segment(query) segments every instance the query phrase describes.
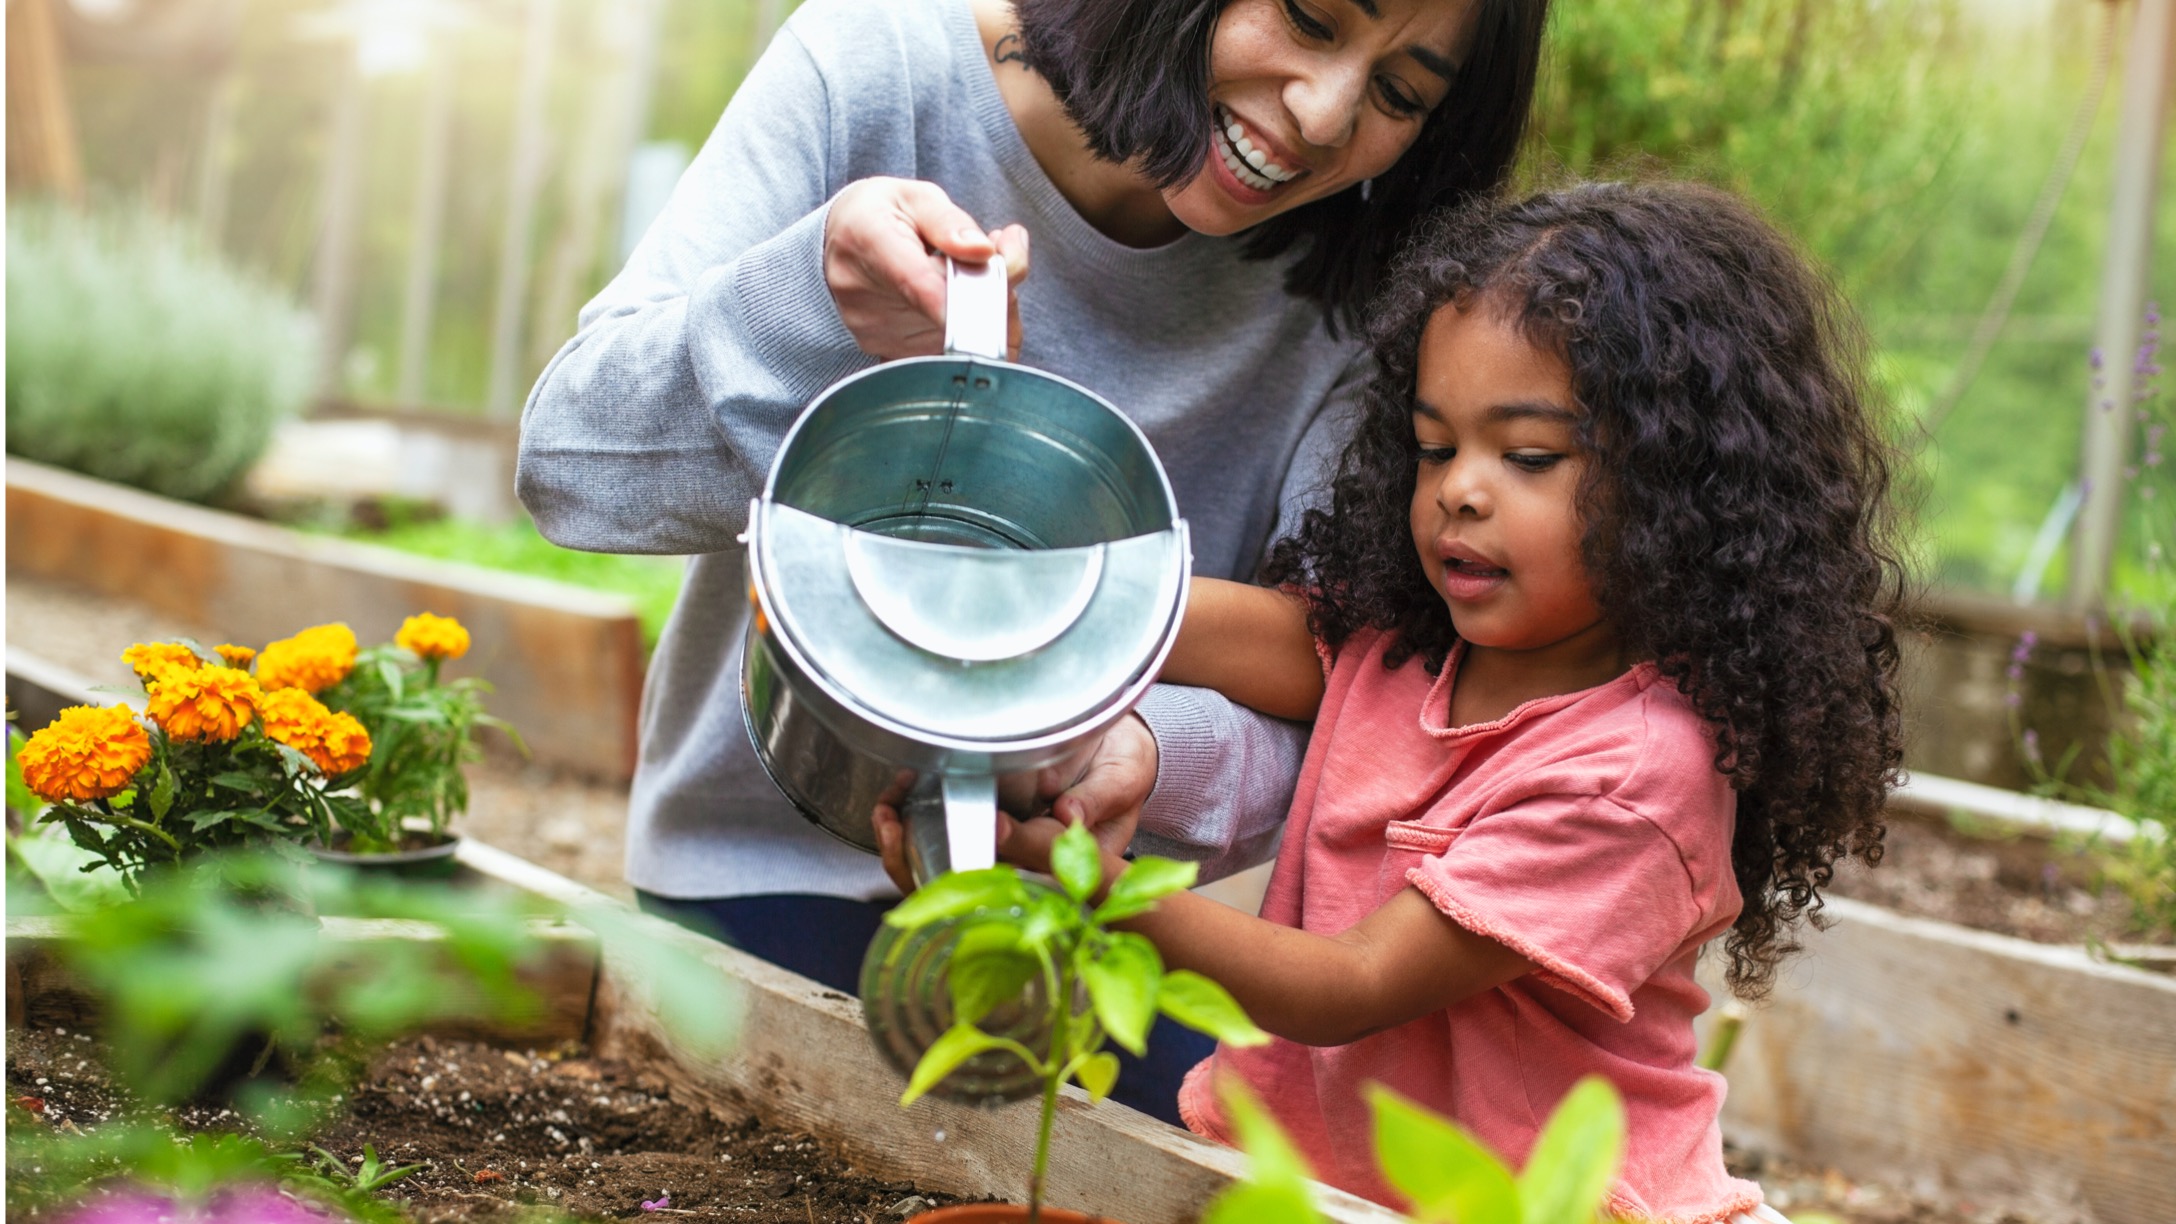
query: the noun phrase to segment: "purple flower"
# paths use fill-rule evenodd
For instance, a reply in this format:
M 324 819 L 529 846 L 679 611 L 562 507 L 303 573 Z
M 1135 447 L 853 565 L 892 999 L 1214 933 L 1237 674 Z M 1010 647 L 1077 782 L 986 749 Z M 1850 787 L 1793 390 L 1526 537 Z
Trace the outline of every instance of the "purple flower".
M 2036 766 L 2041 764 L 2042 760 L 2039 739 L 2036 730 L 2028 728 L 2022 733 L 2022 742 L 2024 751 L 2028 760 Z
M 2014 687 L 2005 693 L 2004 702 L 2006 707 L 2013 710 L 2018 709 L 2022 704 L 2022 695 Z
M 2092 369 L 2099 370 L 2103 368 L 2104 363 L 2102 351 L 2096 346 L 2089 352 L 2089 364 Z
M 641 1202 L 641 1209 L 646 1212 L 653 1212 L 671 1208 L 669 1191 L 661 1192 L 660 1198 L 656 1200 L 645 1200 Z

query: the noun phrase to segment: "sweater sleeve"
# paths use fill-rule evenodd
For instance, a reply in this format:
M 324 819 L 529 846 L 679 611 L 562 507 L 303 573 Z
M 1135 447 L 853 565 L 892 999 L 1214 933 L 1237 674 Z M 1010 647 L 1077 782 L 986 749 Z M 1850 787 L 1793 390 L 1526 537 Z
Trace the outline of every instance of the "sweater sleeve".
M 563 546 L 606 552 L 699 553 L 731 550 L 784 432 L 813 395 L 838 378 L 870 363 L 841 321 L 820 264 L 828 202 L 833 192 L 834 118 L 822 72 L 789 24 L 760 58 L 624 270 L 582 312 L 576 334 L 549 363 L 523 410 L 516 489 L 544 535 Z
M 1137 709 L 1157 741 L 1159 761 L 1155 786 L 1144 808 L 1134 844 L 1138 850 L 1199 863 L 1202 882 L 1222 878 L 1270 859 L 1275 853 L 1306 751 L 1307 726 L 1267 716 L 1233 702 L 1210 689 L 1160 685 L 1153 688 Z M 1355 425 L 1359 399 L 1374 366 L 1364 354 L 1349 364 L 1303 435 L 1289 465 L 1280 496 L 1277 538 L 1292 532 L 1307 509 L 1327 508 L 1338 458 Z

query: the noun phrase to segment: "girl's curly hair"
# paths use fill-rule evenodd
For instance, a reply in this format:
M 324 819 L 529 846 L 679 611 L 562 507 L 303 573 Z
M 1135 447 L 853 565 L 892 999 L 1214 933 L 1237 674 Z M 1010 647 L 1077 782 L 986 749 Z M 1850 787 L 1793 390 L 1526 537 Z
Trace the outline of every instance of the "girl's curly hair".
M 1457 639 L 1447 607 L 1419 566 L 1408 523 L 1418 456 L 1411 419 L 1423 326 L 1439 307 L 1490 308 L 1567 364 L 1580 408 L 1579 443 L 1591 458 L 1580 491 L 1584 558 L 1599 604 L 1627 649 L 1653 659 L 1715 729 L 1717 766 L 1739 792 L 1732 862 L 1745 905 L 1726 941 L 1731 989 L 1749 998 L 1766 994 L 1800 917 L 1819 923 L 1820 892 L 1845 854 L 1874 864 L 1882 851 L 1881 808 L 1901 766 L 1895 621 L 1906 592 L 1889 489 L 1896 456 L 1868 409 L 1863 336 L 1833 288 L 1749 206 L 1720 191 L 1683 184 L 1595 184 L 1510 201 L 1484 200 L 1447 212 L 1426 228 L 1393 269 L 1370 328 L 1379 368 L 1332 486 L 1332 509 L 1307 513 L 1297 533 L 1273 549 L 1263 576 L 1316 592 L 1309 617 L 1317 635 L 1336 643 L 1363 626 L 1397 633 L 1391 667 L 1417 655 L 1436 673 Z

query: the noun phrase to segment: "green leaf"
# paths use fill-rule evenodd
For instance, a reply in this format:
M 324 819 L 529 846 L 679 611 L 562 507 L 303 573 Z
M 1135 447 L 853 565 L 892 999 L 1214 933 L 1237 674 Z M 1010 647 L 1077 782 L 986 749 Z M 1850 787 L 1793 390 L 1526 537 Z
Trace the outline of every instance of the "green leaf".
M 85 847 L 48 836 L 29 835 L 10 838 L 8 844 L 63 911 L 81 913 L 131 901 L 132 897 L 120 872 L 106 864 L 102 855 Z
M 1248 1088 L 1235 1074 L 1220 1074 L 1215 1082 L 1218 1095 L 1239 1147 L 1248 1155 L 1251 1167 L 1249 1181 L 1258 1186 L 1304 1188 L 1311 1171 L 1295 1145 Z
M 1178 970 L 1165 975 L 1157 995 L 1157 1009 L 1180 1023 L 1233 1046 L 1252 1046 L 1268 1043 L 1270 1036 L 1253 1024 L 1229 993 L 1212 980 L 1190 971 Z
M 1092 1055 L 1083 1061 L 1075 1071 L 1074 1077 L 1087 1092 L 1093 1102 L 1099 1103 L 1108 1097 L 1120 1072 L 1119 1062 L 1115 1054 L 1104 1051 Z
M 962 1063 L 978 1054 L 1001 1044 L 999 1039 L 986 1034 L 970 1024 L 956 1024 L 936 1040 L 917 1064 L 907 1087 L 899 1100 L 903 1108 L 926 1093 Z
M 895 928 L 911 930 L 981 909 L 1003 909 L 1024 904 L 1027 899 L 1025 890 L 1013 868 L 1001 864 L 990 868 L 946 874 L 920 888 L 885 915 L 885 922 Z
M 1511 1169 L 1455 1124 L 1420 1107 L 1378 1084 L 1369 1086 L 1368 1095 L 1374 1114 L 1376 1155 L 1387 1182 L 1413 1203 L 1416 1219 L 1445 1224 L 1521 1224 L 1520 1197 Z
M 163 819 L 172 805 L 178 786 L 178 781 L 174 772 L 162 761 L 157 771 L 156 781 L 147 799 L 154 819 Z
M 1077 903 L 1086 903 L 1103 881 L 1099 847 L 1085 825 L 1076 823 L 1065 829 L 1054 843 L 1051 854 L 1052 874 L 1067 894 Z
M 1114 933 L 1098 958 L 1086 960 L 1081 969 L 1095 1012 L 1107 1032 L 1119 1045 L 1138 1056 L 1145 1056 L 1147 1035 L 1154 1017 L 1163 970 L 1162 960 L 1154 945 L 1146 937 L 1129 933 Z
M 209 780 L 211 784 L 237 790 L 254 792 L 263 785 L 263 779 L 247 772 L 230 770 L 213 775 Z
M 1621 1100 L 1612 1086 L 1601 1077 L 1589 1075 L 1574 1085 L 1544 1126 L 1518 1180 L 1526 1224 L 1591 1224 L 1616 1174 L 1623 1144 L 1625 1121 Z
M 1039 976 L 1041 965 L 1037 958 L 1010 946 L 970 952 L 963 938 L 945 968 L 956 1022 L 970 1024 L 978 1022 L 997 1006 L 1020 998 L 1029 982 Z
M 1198 865 L 1154 856 L 1143 856 L 1130 864 L 1112 885 L 1103 903 L 1095 910 L 1094 919 L 1098 924 L 1108 924 L 1148 912 L 1161 897 L 1192 887 L 1198 876 Z
M 1021 922 L 1019 941 L 1024 950 L 1035 951 L 1049 949 L 1053 941 L 1081 931 L 1086 917 L 1079 906 L 1061 892 L 1045 887 L 1039 887 L 1032 891 L 1026 913 Z M 1064 946 L 1071 946 L 1072 940 L 1064 940 Z
M 1212 1200 L 1201 1217 L 1201 1224 L 1321 1224 L 1324 1218 L 1311 1202 L 1304 1185 L 1292 1183 L 1265 1184 L 1254 1182 L 1240 1182 L 1231 1186 Z

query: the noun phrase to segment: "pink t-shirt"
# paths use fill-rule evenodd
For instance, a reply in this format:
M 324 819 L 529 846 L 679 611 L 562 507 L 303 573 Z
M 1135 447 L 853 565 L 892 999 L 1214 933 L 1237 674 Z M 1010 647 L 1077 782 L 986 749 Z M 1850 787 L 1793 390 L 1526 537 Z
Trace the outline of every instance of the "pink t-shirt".
M 1513 948 L 1540 970 L 1445 1009 L 1342 1047 L 1312 1047 L 1280 1039 L 1252 1049 L 1222 1047 L 1190 1073 L 1180 1094 L 1181 1115 L 1198 1134 L 1231 1143 L 1211 1082 L 1217 1070 L 1238 1073 L 1266 1102 L 1328 1183 L 1386 1204 L 1396 1201 L 1376 1169 L 1364 1084 L 1377 1081 L 1460 1123 L 1517 1166 L 1523 1164 L 1544 1119 L 1580 1076 L 1600 1072 L 1624 1095 L 1628 1125 L 1625 1163 L 1609 1204 L 1616 1215 L 1691 1223 L 1721 1221 L 1761 1203 L 1760 1187 L 1724 1172 L 1718 1117 L 1726 1089 L 1722 1076 L 1696 1068 L 1692 1021 L 1711 1001 L 1693 977 L 1700 945 L 1729 927 L 1741 906 L 1729 860 L 1736 796 L 1715 766 L 1709 729 L 1674 686 L 1646 664 L 1593 689 L 1535 700 L 1492 723 L 1450 728 L 1448 706 L 1458 655 L 1434 678 L 1414 658 L 1392 672 L 1381 666 L 1389 635 L 1362 631 L 1337 651 L 1262 912 L 1266 919 L 1329 936 L 1347 930 L 1408 886 L 1418 887 L 1453 921 Z

